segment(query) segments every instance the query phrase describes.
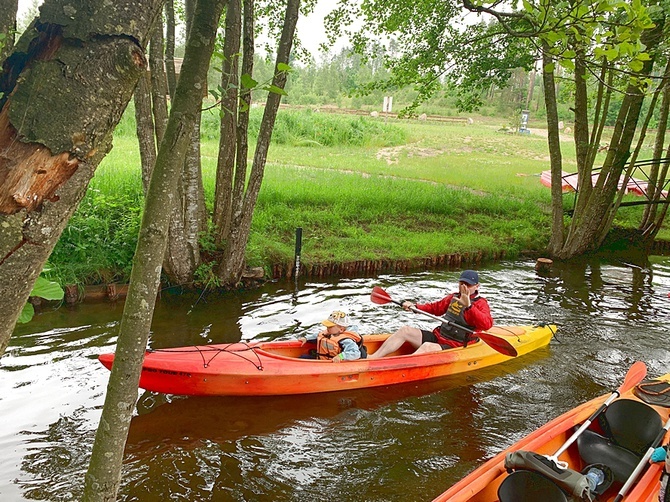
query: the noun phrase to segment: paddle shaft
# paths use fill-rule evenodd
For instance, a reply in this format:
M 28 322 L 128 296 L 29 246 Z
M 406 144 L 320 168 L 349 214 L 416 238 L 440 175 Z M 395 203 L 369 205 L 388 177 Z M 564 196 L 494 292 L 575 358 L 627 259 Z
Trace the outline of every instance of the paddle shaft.
M 653 453 L 654 449 L 660 445 L 670 426 L 670 419 L 668 419 L 664 426 L 652 443 L 645 454 L 640 461 L 633 472 L 622 487 L 613 502 L 620 502 L 628 492 L 631 487 L 637 480 L 637 479 L 646 466 Z
M 615 399 L 620 395 L 618 390 L 613 392 L 609 398 L 599 407 L 561 447 L 549 458 L 552 460 L 556 461 L 561 454 L 568 449 L 581 434 L 586 430 L 596 417 L 606 409 L 612 402 Z
M 629 369 L 622 384 L 611 395 L 579 428 L 556 452 L 553 456 L 546 457 L 558 463 L 558 457 L 580 436 L 599 414 L 603 412 L 615 399 L 632 388 L 643 380 L 647 373 L 646 365 L 640 361 L 636 361 Z
M 443 317 L 437 316 L 421 310 L 415 307 L 410 307 L 410 310 L 415 313 L 422 314 L 435 320 L 439 322 L 448 324 L 464 331 L 471 334 L 475 334 L 475 331 L 460 325 Z M 394 300 L 389 297 L 390 301 L 404 308 L 403 302 L 398 301 Z

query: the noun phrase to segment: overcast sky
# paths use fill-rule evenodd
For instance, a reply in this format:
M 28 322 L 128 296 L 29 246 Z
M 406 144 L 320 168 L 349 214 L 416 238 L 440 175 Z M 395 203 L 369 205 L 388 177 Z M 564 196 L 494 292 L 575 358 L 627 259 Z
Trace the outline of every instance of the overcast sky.
M 325 0 L 320 0 L 316 6 L 313 14 L 307 17 L 300 17 L 297 25 L 298 35 L 305 48 L 309 50 L 315 58 L 319 58 L 319 45 L 327 41 L 323 20 L 330 10 L 334 7 L 335 3 Z M 18 18 L 21 19 L 29 10 L 36 0 L 19 0 L 19 4 Z M 336 50 L 339 50 L 341 44 L 337 44 Z M 39 0 L 38 5 L 43 2 Z

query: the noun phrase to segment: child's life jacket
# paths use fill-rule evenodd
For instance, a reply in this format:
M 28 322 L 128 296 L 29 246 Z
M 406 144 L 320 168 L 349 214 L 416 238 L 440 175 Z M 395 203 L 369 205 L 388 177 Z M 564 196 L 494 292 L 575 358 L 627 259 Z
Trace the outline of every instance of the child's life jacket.
M 354 332 L 345 331 L 339 334 L 331 335 L 324 331 L 325 332 L 320 332 L 317 338 L 317 353 L 318 359 L 325 360 L 330 360 L 339 355 L 343 351 L 339 341 L 346 339 L 353 340 L 358 346 L 361 351 L 361 358 L 366 358 L 366 353 L 362 336 Z

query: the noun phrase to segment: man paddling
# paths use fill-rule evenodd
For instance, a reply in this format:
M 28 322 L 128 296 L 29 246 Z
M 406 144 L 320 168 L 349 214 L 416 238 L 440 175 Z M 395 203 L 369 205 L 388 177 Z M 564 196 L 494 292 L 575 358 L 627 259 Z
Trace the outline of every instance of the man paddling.
M 438 316 L 443 316 L 451 322 L 442 324 L 431 331 L 423 330 L 409 326 L 404 326 L 390 336 L 374 354 L 368 355 L 368 359 L 378 359 L 398 350 L 404 343 L 408 343 L 417 349 L 415 354 L 433 352 L 466 345 L 477 338 L 470 338 L 470 331 L 484 331 L 492 328 L 493 322 L 487 300 L 479 295 L 479 280 L 477 272 L 470 270 L 466 270 L 461 273 L 458 293 L 451 294 L 436 302 L 416 305 L 409 301 L 402 302 L 402 307 L 408 311 L 414 308 Z

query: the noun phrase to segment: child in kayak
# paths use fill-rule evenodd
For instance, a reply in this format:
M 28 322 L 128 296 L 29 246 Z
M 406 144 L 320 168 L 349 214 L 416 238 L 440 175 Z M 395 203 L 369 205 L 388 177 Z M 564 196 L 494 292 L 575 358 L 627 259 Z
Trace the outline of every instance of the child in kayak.
M 366 357 L 366 353 L 361 336 L 352 329 L 348 329 L 350 326 L 349 316 L 343 311 L 333 311 L 327 319 L 320 323 L 327 328 L 313 335 L 309 335 L 303 339 L 303 343 L 309 342 L 316 343 L 316 349 L 311 358 L 339 362 L 358 359 Z

